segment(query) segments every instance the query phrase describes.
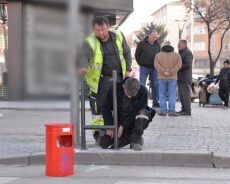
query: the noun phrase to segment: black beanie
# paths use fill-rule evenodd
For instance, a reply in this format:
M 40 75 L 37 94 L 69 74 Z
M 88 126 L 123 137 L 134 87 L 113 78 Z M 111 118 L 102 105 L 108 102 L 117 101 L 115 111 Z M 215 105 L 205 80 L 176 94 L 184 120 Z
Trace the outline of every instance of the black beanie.
M 224 63 L 227 63 L 229 65 L 230 64 L 229 60 L 225 60 Z

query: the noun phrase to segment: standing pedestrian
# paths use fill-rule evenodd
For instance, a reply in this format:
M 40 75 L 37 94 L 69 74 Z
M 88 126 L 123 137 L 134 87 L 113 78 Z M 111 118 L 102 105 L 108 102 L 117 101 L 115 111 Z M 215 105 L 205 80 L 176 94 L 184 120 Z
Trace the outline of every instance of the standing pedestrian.
M 136 60 L 140 67 L 140 81 L 141 85 L 145 86 L 147 77 L 150 76 L 151 85 L 152 89 L 152 98 L 153 102 L 152 106 L 155 107 L 159 107 L 159 92 L 158 85 L 157 72 L 155 68 L 154 67 L 154 60 L 157 53 L 159 53 L 161 48 L 158 40 L 158 34 L 156 30 L 154 30 L 150 32 L 150 33 L 145 39 L 139 42 L 136 49 L 135 56 Z
M 80 75 L 85 75 L 85 79 L 88 86 L 90 94 L 89 98 L 91 110 L 93 115 L 92 122 L 93 125 L 104 125 L 102 114 L 101 110 L 109 89 L 112 84 L 112 71 L 115 70 L 117 71 L 117 76 L 120 81 L 125 77 L 130 75 L 131 69 L 131 54 L 130 49 L 123 34 L 119 31 L 114 31 L 116 32 L 109 31 L 109 22 L 107 18 L 103 16 L 97 16 L 93 21 L 93 33 L 87 37 L 80 50 L 79 62 L 78 63 L 80 69 L 79 71 Z M 94 132 L 94 138 L 97 139 L 99 130 Z
M 230 89 L 230 73 L 229 60 L 225 60 L 224 63 L 223 69 L 222 67 L 220 71 L 220 72 L 216 81 L 216 83 L 219 82 L 219 94 L 220 98 L 224 101 L 224 108 L 228 108 L 229 97 Z
M 181 104 L 181 111 L 177 112 L 181 115 L 185 115 L 190 116 L 191 114 L 191 93 L 192 75 L 192 68 L 193 56 L 192 52 L 188 49 L 186 40 L 180 40 L 178 45 L 179 53 L 181 57 L 182 61 L 182 66 L 178 72 L 178 86 L 179 96 Z
M 165 42 L 161 52 L 157 54 L 155 58 L 154 65 L 157 71 L 158 71 L 159 89 L 160 108 L 160 112 L 159 115 L 162 116 L 166 116 L 168 112 L 169 117 L 170 116 L 179 116 L 179 114 L 175 112 L 176 97 L 177 89 L 177 73 L 178 71 L 181 67 L 182 63 L 180 55 L 175 52 L 174 53 L 174 48 L 171 46 L 169 41 Z M 169 107 L 167 107 L 167 97 L 169 102 Z

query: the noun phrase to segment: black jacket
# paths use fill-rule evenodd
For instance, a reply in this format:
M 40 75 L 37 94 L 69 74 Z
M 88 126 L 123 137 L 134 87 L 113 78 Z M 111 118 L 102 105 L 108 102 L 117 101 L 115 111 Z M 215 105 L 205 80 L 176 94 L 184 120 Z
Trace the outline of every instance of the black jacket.
M 156 54 L 160 52 L 161 50 L 160 44 L 159 41 L 155 41 L 153 45 L 150 44 L 148 40 L 148 37 L 145 38 L 145 39 L 138 43 L 135 54 L 135 58 L 137 62 L 140 66 L 151 67 L 149 68 L 154 68 L 154 61 Z
M 219 80 L 220 82 L 220 86 L 230 86 L 230 68 L 224 69 L 226 68 L 222 68 L 220 71 L 220 72 L 216 81 L 216 84 Z
M 133 125 L 133 123 L 135 120 L 136 115 L 138 114 L 140 110 L 147 107 L 147 90 L 144 86 L 140 86 L 140 88 L 136 96 L 130 99 L 125 95 L 124 91 L 123 86 L 125 79 L 121 82 L 117 83 L 117 96 L 118 122 L 118 126 L 122 125 L 125 131 L 125 129 L 130 129 Z M 113 125 L 113 117 L 112 113 L 113 109 L 113 91 L 111 86 L 105 104 L 104 103 L 102 113 L 105 125 Z
M 192 69 L 193 55 L 191 51 L 187 48 L 186 48 L 182 50 L 179 50 L 179 53 L 181 57 L 182 61 L 182 66 L 178 72 L 177 74 L 178 76 L 178 80 L 179 82 L 192 83 Z

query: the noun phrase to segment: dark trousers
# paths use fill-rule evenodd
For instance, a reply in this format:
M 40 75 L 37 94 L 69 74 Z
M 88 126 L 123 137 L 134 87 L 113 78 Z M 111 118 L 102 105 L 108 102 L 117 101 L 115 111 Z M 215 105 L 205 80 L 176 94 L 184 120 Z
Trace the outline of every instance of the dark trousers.
M 107 98 L 108 93 L 110 88 L 111 88 L 112 84 L 112 78 L 110 77 L 101 77 L 100 81 L 99 86 L 97 97 L 98 98 L 99 106 L 101 106 L 101 110 L 102 108 L 104 103 Z
M 99 84 L 98 93 L 96 94 L 90 94 L 89 98 L 90 106 L 92 114 L 93 115 L 102 115 L 102 108 L 104 103 L 107 98 L 108 93 L 110 89 L 112 86 L 112 77 L 111 77 L 103 76 L 105 77 L 101 77 L 100 80 Z M 94 139 L 97 140 L 97 137 L 98 139 L 100 133 L 98 132 L 100 131 L 96 130 L 93 135 Z M 122 78 L 118 77 L 117 82 L 121 81 L 121 79 Z
M 178 81 L 178 88 L 179 96 L 182 108 L 182 111 L 187 112 L 191 112 L 191 95 L 190 93 L 191 89 L 191 85 L 190 83 L 182 82 Z
M 133 122 L 133 124 L 132 128 L 124 130 L 121 137 L 118 140 L 118 147 L 123 147 L 133 142 L 133 143 L 142 144 L 141 142 L 141 138 L 143 134 L 145 129 L 148 127 L 149 123 L 150 122 L 151 122 L 153 117 L 155 116 L 155 110 L 147 108 L 149 110 L 145 109 L 141 111 L 140 111 Z M 103 148 L 105 149 L 113 145 L 114 144 L 114 140 L 109 136 L 105 134 L 105 131 L 103 131 L 102 136 L 101 134 L 99 145 Z
M 228 106 L 229 97 L 230 87 L 230 86 L 224 86 L 220 85 L 219 91 L 219 95 L 220 97 L 224 102 L 224 106 Z
M 136 143 L 141 144 L 141 136 L 143 135 L 144 129 L 146 129 L 147 128 L 149 123 L 148 120 L 139 118 L 140 119 L 136 119 L 134 123 L 136 125 L 130 130 L 124 130 L 122 135 L 118 140 L 118 147 L 123 147 L 131 143 L 132 142 Z M 104 133 L 105 134 L 100 137 L 100 141 L 99 145 L 103 148 L 105 149 L 114 144 L 114 140 L 109 136 Z

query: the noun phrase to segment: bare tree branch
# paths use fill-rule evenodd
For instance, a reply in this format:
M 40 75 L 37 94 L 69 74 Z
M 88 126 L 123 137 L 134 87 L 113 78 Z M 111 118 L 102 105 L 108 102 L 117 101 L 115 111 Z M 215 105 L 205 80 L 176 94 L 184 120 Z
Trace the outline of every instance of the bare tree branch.
M 222 50 L 223 44 L 223 40 L 227 31 L 229 30 L 230 26 L 230 22 L 229 22 L 228 26 L 224 31 L 221 37 L 221 39 L 220 48 L 217 56 L 215 60 L 215 63 L 213 64 L 216 64 L 220 56 Z
M 195 22 L 201 22 L 205 24 L 207 28 L 208 34 L 208 53 L 210 64 L 210 73 L 213 74 L 214 72 L 214 68 L 221 54 L 222 49 L 223 45 L 223 40 L 226 33 L 230 28 L 230 1 L 228 0 L 194 0 L 194 3 L 192 3 L 192 0 L 182 0 L 185 4 L 186 7 L 191 11 L 192 11 L 198 15 L 199 15 L 199 18 L 196 18 Z M 214 53 L 211 52 L 211 48 L 212 36 L 217 32 L 222 35 L 221 36 L 220 43 L 221 41 L 220 47 L 218 51 L 217 57 L 213 58 Z M 223 30 L 223 32 L 220 31 Z

